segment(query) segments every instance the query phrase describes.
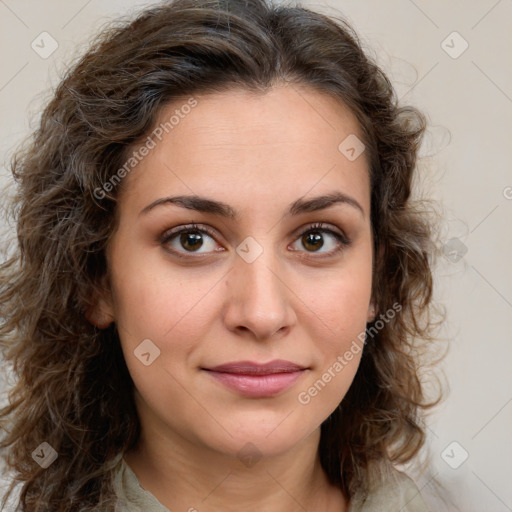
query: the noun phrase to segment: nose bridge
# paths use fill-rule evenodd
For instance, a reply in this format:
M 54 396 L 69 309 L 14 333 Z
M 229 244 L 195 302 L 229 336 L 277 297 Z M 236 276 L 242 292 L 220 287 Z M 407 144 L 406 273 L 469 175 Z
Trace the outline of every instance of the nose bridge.
M 227 283 L 230 288 L 229 301 L 226 317 L 226 321 L 230 329 L 248 329 L 258 338 L 267 338 L 284 327 L 289 326 L 293 318 L 289 292 L 282 276 L 282 268 L 269 242 L 264 248 L 262 243 L 247 239 L 238 246 L 233 270 Z

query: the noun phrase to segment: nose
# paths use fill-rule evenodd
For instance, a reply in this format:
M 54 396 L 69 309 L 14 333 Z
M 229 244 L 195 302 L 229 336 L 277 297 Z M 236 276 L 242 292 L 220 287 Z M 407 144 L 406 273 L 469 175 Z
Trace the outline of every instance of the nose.
M 226 276 L 227 298 L 224 310 L 224 323 L 229 330 L 238 334 L 248 336 L 260 341 L 268 340 L 278 333 L 282 335 L 288 331 L 296 321 L 295 311 L 291 302 L 295 296 L 290 287 L 286 282 L 283 269 L 273 257 L 270 250 L 265 250 L 253 263 L 248 263 L 242 258 L 237 255 L 232 271 Z

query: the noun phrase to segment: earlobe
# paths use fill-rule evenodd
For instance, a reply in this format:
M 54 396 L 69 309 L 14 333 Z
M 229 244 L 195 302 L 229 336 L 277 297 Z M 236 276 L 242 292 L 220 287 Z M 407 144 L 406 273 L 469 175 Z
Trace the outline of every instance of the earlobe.
M 114 317 L 110 311 L 106 311 L 103 304 L 99 303 L 104 301 L 100 301 L 94 305 L 91 305 L 87 310 L 85 314 L 88 321 L 100 329 L 105 329 L 114 321 Z
M 368 310 L 367 319 L 367 323 L 369 323 L 371 322 L 375 319 L 376 315 L 376 308 L 373 302 L 374 301 L 372 301 L 369 306 Z
M 106 329 L 115 319 L 112 304 L 111 294 L 107 290 L 107 286 L 103 286 L 103 290 L 101 293 L 97 292 L 91 304 L 87 308 L 85 315 L 88 321 L 100 329 Z M 105 281 L 103 281 L 102 285 L 105 285 Z
M 367 323 L 373 322 L 377 315 L 377 308 L 375 304 L 375 300 L 376 299 L 372 298 L 368 309 L 367 318 Z M 374 267 L 377 269 L 382 262 L 385 253 L 384 246 L 380 246 L 378 249 L 378 256 L 376 262 L 374 262 Z

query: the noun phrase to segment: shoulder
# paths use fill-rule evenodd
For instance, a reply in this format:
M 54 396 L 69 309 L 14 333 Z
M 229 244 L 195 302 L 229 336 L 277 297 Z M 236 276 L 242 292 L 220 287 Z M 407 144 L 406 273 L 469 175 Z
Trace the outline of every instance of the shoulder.
M 398 471 L 392 471 L 386 477 L 386 479 L 377 485 L 367 494 L 356 494 L 351 501 L 349 512 L 429 512 L 417 486 L 412 479 L 403 473 Z
M 115 471 L 113 484 L 114 490 L 117 496 L 117 503 L 115 511 L 130 512 L 171 512 L 162 504 L 148 491 L 142 487 L 134 472 L 125 461 L 123 457 L 119 457 Z

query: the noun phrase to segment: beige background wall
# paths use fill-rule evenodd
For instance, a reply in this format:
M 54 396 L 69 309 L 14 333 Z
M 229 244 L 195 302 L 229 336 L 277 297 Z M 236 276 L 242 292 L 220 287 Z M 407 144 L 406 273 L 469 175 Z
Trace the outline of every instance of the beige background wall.
M 433 504 L 433 510 L 459 510 L 471 512 L 504 512 L 512 510 L 512 444 L 510 435 L 512 423 L 512 273 L 510 264 L 512 211 L 512 74 L 510 54 L 512 47 L 512 0 L 443 1 L 439 0 L 342 1 L 330 0 L 329 4 L 307 3 L 313 7 L 333 15 L 342 13 L 350 20 L 395 82 L 399 97 L 427 112 L 432 125 L 423 150 L 422 175 L 428 186 L 427 193 L 442 202 L 446 221 L 442 236 L 448 252 L 436 272 L 437 298 L 447 305 L 448 317 L 442 335 L 450 339 L 451 349 L 443 364 L 451 392 L 429 421 L 429 445 L 433 458 L 432 471 L 417 478 L 429 502 L 434 503 L 430 478 L 434 476 L 446 485 L 452 496 L 450 505 Z M 47 87 L 57 82 L 58 73 L 95 30 L 109 18 L 124 14 L 146 3 L 133 0 L 0 0 L 0 46 L 2 54 L 0 73 L 0 153 L 3 159 L 10 156 L 14 145 L 29 129 L 29 114 L 38 112 Z M 4 168 L 0 171 L 0 185 L 7 183 L 9 179 Z M 59 47 L 48 57 L 53 44 Z

